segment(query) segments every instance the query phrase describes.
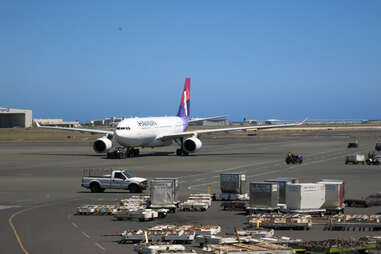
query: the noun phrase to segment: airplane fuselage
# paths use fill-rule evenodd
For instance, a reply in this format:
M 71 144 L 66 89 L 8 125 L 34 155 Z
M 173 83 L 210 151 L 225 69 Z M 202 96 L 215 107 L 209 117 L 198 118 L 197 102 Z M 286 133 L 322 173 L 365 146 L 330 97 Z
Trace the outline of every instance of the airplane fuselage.
M 114 136 L 116 141 L 121 145 L 125 147 L 151 147 L 166 146 L 172 144 L 172 139 L 163 140 L 157 138 L 164 134 L 172 134 L 182 132 L 186 130 L 188 125 L 188 121 L 187 118 L 174 116 L 172 117 L 156 117 L 134 118 L 129 118 L 121 121 L 114 129 Z

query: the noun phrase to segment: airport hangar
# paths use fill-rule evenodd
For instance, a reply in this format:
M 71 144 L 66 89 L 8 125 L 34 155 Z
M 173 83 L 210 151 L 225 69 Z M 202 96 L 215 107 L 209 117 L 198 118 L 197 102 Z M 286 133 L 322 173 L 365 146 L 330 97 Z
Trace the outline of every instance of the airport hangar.
M 32 127 L 32 110 L 22 109 L 17 109 L 5 107 L 0 107 L 0 128 L 11 128 L 15 127 L 26 128 Z

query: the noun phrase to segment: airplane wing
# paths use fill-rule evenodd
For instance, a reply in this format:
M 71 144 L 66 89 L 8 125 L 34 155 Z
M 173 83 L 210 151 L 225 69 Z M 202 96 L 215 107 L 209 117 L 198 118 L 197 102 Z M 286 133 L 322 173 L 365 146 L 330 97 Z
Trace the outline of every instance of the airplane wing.
M 87 133 L 100 134 L 113 135 L 113 131 L 105 130 L 80 128 L 71 128 L 67 127 L 51 126 L 41 126 L 37 121 L 33 121 L 35 122 L 37 127 L 39 128 L 54 129 L 63 130 L 72 131 L 89 132 Z
M 210 129 L 202 130 L 188 131 L 171 134 L 159 136 L 158 139 L 163 139 L 176 138 L 185 137 L 198 136 L 201 134 L 206 134 L 222 132 L 227 132 L 241 130 L 258 130 L 263 129 L 280 128 L 298 126 L 304 124 L 305 120 L 301 122 L 296 124 L 292 124 L 272 125 L 268 125 L 252 126 L 238 127 L 228 128 Z
M 207 120 L 213 120 L 226 118 L 226 116 L 217 116 L 213 117 L 201 118 L 189 119 L 188 123 L 189 121 L 189 123 L 202 121 Z

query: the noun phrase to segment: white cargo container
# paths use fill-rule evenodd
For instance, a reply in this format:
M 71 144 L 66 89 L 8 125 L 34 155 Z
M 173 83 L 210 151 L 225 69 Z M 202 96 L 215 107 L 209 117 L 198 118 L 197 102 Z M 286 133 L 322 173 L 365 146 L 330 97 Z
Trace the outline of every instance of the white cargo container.
M 291 210 L 312 209 L 320 209 L 323 205 L 325 201 L 325 185 L 318 183 L 293 183 L 291 184 L 287 184 L 286 189 L 286 199 L 287 209 Z
M 173 181 L 175 186 L 176 191 L 179 187 L 178 183 L 178 179 L 174 177 L 158 177 L 153 180 L 160 180 L 169 181 Z
M 338 180 L 333 181 L 329 180 L 323 180 L 317 183 L 324 184 L 325 186 L 325 201 L 322 207 L 322 208 L 331 209 L 339 209 L 344 207 L 344 181 Z
M 151 206 L 154 205 L 172 205 L 175 203 L 176 199 L 176 182 L 173 180 L 168 179 L 168 180 L 161 179 L 157 180 L 156 179 L 151 181 L 150 186 L 151 202 Z
M 245 174 L 237 173 L 222 173 L 224 174 L 220 174 L 220 184 L 221 192 L 224 193 L 238 194 L 242 194 L 246 193 L 246 176 Z

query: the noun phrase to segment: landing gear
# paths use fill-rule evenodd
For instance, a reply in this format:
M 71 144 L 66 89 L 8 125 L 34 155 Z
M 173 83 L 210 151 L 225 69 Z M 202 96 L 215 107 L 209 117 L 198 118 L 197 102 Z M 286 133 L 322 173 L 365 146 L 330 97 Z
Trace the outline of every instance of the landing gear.
M 107 154 L 107 158 L 110 159 L 121 159 L 133 157 L 138 157 L 140 153 L 139 149 L 137 149 L 129 147 L 125 150 L 124 148 L 120 147 L 119 147 L 114 150 L 108 152 Z
M 138 157 L 140 153 L 139 149 L 129 148 L 127 148 L 127 153 L 126 151 L 127 157 Z
M 188 156 L 189 154 L 189 153 L 180 148 L 176 150 L 176 155 L 179 156 Z
M 182 136 L 180 139 L 180 146 L 182 147 L 176 150 L 176 155 L 179 156 L 187 156 L 190 154 L 184 150 L 184 140 Z

